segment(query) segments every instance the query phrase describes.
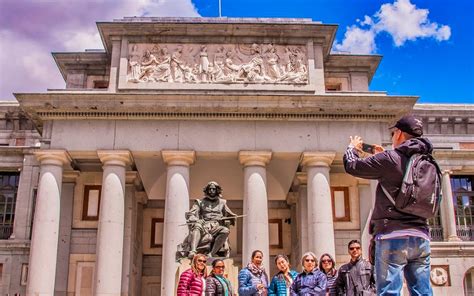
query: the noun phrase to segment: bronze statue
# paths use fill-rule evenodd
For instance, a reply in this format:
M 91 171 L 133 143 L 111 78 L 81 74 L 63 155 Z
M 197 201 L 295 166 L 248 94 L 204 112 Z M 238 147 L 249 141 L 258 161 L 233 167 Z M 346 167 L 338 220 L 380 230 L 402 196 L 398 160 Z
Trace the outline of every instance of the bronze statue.
M 203 190 L 205 196 L 201 199 L 195 201 L 189 212 L 185 213 L 189 233 L 184 242 L 178 246 L 177 259 L 185 257 L 191 258 L 197 253 L 207 254 L 211 257 L 229 257 L 230 249 L 228 238 L 230 232 L 229 227 L 235 224 L 236 215 L 228 208 L 226 200 L 222 198 L 222 190 L 220 186 L 217 182 L 211 181 L 207 185 Z

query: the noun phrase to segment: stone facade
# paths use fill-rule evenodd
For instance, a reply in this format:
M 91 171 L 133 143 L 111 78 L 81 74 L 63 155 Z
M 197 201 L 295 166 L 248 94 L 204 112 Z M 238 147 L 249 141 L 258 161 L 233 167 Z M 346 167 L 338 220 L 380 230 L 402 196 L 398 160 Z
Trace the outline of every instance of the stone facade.
M 66 82 L 66 89 L 32 94 L 16 94 L 18 103 L 0 104 L 1 171 L 20 171 L 13 228 L 8 238 L 0 241 L 0 263 L 2 267 L 2 293 L 12 295 L 173 295 L 178 272 L 187 266 L 173 261 L 176 248 L 186 233 L 184 213 L 194 199 L 202 197 L 202 188 L 210 179 L 219 182 L 230 207 L 236 214 L 245 215 L 231 230 L 229 238 L 231 246 L 229 273 L 235 284 L 235 271 L 246 264 L 253 249 L 263 249 L 265 266 L 274 274 L 273 257 L 281 253 L 289 255 L 295 268 L 303 251 L 332 252 L 339 265 L 347 261 L 346 243 L 353 238 L 361 239 L 366 251 L 367 221 L 374 198 L 375 183 L 354 178 L 344 173 L 342 157 L 350 135 L 359 134 L 368 142 L 390 145 L 387 127 L 403 114 L 414 113 L 424 120 L 427 135 L 435 144 L 435 155 L 444 169 L 445 199 L 437 224 L 433 224 L 433 265 L 448 272 L 449 281 L 435 287 L 436 295 L 462 295 L 465 273 L 474 265 L 474 244 L 459 237 L 451 190 L 447 189 L 453 176 L 474 175 L 474 107 L 470 105 L 438 105 L 416 104 L 417 97 L 388 95 L 382 92 L 369 92 L 368 87 L 381 56 L 338 55 L 329 53 L 337 27 L 302 19 L 200 19 L 127 18 L 97 24 L 106 48 L 105 52 L 57 53 L 53 55 Z

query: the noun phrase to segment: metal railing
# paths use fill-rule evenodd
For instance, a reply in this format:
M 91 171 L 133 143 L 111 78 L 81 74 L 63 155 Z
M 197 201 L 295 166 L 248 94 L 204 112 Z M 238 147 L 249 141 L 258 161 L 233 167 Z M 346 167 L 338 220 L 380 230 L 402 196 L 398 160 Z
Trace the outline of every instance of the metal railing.
M 474 239 L 474 225 L 456 225 L 456 229 L 457 235 L 461 240 L 466 241 L 473 241 Z
M 13 231 L 13 225 L 0 225 L 0 239 L 2 240 L 9 239 Z
M 430 226 L 429 231 L 430 237 L 432 242 L 433 241 L 443 241 L 443 230 L 441 226 Z

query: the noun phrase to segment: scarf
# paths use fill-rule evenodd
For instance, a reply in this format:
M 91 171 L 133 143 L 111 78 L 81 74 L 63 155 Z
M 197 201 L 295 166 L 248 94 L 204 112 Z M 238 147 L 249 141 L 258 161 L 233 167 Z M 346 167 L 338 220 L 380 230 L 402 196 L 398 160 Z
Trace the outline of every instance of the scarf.
M 255 276 L 260 280 L 262 280 L 262 276 L 264 275 L 265 279 L 265 281 L 268 281 L 268 279 L 267 275 L 263 266 L 259 267 L 254 264 L 251 261 L 247 266 L 248 270 Z M 260 294 L 257 295 L 267 296 L 268 294 L 267 288 L 265 286 L 265 289 L 261 290 Z M 268 282 L 263 283 L 263 281 L 262 284 L 264 284 L 266 286 L 268 285 Z
M 220 282 L 223 287 L 224 291 L 224 296 L 232 296 L 230 295 L 229 294 L 229 290 L 230 284 L 227 279 L 220 275 L 215 275 L 216 279 Z
M 262 274 L 266 274 L 265 270 L 263 266 L 259 267 L 254 264 L 251 261 L 247 266 L 247 267 L 252 274 L 260 278 L 261 278 Z

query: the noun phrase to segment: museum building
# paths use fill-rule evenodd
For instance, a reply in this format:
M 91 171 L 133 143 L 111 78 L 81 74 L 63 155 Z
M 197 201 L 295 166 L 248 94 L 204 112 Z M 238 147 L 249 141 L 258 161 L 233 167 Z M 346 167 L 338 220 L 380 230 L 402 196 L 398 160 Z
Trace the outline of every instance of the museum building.
M 345 173 L 341 160 L 351 135 L 360 135 L 367 143 L 380 143 L 390 149 L 391 140 L 388 127 L 404 114 L 413 113 L 424 122 L 425 135 L 434 142 L 435 155 L 443 170 L 443 198 L 439 215 L 430 221 L 432 260 L 431 280 L 436 295 L 474 295 L 474 188 L 474 104 L 417 104 L 418 97 L 394 95 L 368 89 L 382 56 L 376 55 L 357 55 L 331 52 L 337 27 L 307 19 L 175 18 L 133 17 L 97 24 L 105 50 L 52 53 L 66 84 L 65 89 L 53 89 L 40 93 L 15 93 L 18 102 L 0 102 L 0 292 L 5 295 L 174 295 L 179 273 L 190 266 L 187 260 L 176 260 L 177 247 L 188 234 L 185 215 L 195 199 L 203 198 L 203 188 L 211 180 L 219 183 L 229 208 L 238 215 L 243 215 L 229 231 L 230 255 L 225 261 L 228 277 L 236 287 L 237 271 L 249 262 L 251 252 L 256 249 L 263 250 L 265 267 L 273 275 L 276 270 L 272 261 L 276 254 L 286 254 L 298 271 L 300 254 L 309 251 L 334 254 L 338 265 L 348 262 L 347 243 L 352 239 L 361 239 L 365 255 L 369 238 L 368 221 L 374 201 L 376 182 L 355 178 Z

